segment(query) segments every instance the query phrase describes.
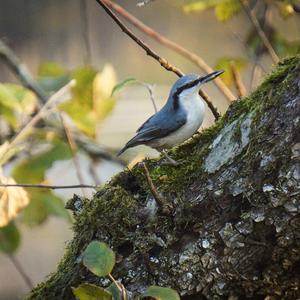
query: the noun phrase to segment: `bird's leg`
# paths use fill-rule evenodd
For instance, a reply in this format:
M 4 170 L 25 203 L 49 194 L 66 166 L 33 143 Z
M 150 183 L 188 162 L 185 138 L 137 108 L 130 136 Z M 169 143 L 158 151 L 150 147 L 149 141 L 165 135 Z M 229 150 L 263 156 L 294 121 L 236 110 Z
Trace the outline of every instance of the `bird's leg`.
M 168 162 L 166 163 L 174 166 L 178 166 L 180 163 L 171 158 L 167 153 L 165 149 L 161 151 L 161 154 L 166 158 Z

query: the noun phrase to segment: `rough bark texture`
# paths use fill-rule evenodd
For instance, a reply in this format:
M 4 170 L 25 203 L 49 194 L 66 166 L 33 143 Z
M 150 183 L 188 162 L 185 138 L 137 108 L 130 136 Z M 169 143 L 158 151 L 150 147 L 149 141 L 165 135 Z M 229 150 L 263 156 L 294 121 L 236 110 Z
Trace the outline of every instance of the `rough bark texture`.
M 76 198 L 72 201 L 75 216 L 74 235 L 56 272 L 31 292 L 27 299 L 74 299 L 70 288 L 84 282 L 90 282 L 105 285 L 107 281 L 94 276 L 81 264 L 81 255 L 88 243 L 95 239 L 107 242 L 117 252 L 118 262 L 113 272 L 114 277 L 121 279 L 133 296 L 142 291 L 149 285 L 167 286 L 176 289 L 184 299 L 300 299 L 300 96 L 300 57 L 284 60 L 253 94 L 232 104 L 225 116 L 209 129 L 205 130 L 183 145 L 172 151 L 172 156 L 177 160 L 186 160 L 178 167 L 165 166 L 158 160 L 147 161 L 152 181 L 172 209 L 171 215 L 164 215 L 157 207 L 149 189 L 142 166 L 138 165 L 131 171 L 124 171 L 114 178 L 89 201 Z

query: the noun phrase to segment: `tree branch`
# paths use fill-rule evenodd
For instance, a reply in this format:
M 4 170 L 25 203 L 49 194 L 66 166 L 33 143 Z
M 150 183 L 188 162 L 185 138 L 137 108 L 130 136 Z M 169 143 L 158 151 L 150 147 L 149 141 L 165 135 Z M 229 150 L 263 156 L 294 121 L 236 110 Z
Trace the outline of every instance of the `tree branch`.
M 142 48 L 146 51 L 146 54 L 150 56 L 160 63 L 161 66 L 165 68 L 165 69 L 174 73 L 180 77 L 184 75 L 181 70 L 176 67 L 173 66 L 167 62 L 167 60 L 161 57 L 155 52 L 145 43 L 135 36 L 132 31 L 130 31 L 128 27 L 124 25 L 118 17 L 113 13 L 109 7 L 107 7 L 103 0 L 96 0 L 96 1 L 107 13 L 117 24 L 125 34 L 126 34 Z M 201 90 L 198 92 L 205 101 L 212 112 L 216 120 L 220 117 L 220 115 L 217 110 L 209 99 L 208 95 L 203 91 Z
M 105 4 L 123 17 L 138 29 L 150 37 L 155 40 L 178 53 L 186 58 L 198 66 L 202 70 L 207 73 L 210 73 L 214 71 L 204 60 L 204 59 L 188 50 L 180 45 L 172 41 L 166 37 L 155 31 L 150 27 L 146 25 L 138 19 L 123 8 L 110 0 L 103 0 Z M 225 84 L 221 78 L 216 78 L 213 82 L 229 101 L 233 101 L 237 98 Z
M 170 209 L 167 205 L 166 202 L 161 196 L 154 185 L 149 172 L 146 162 L 143 161 L 142 164 L 147 181 L 148 185 L 153 196 L 160 210 L 165 214 L 170 214 Z
M 98 186 L 84 184 L 72 185 L 52 185 L 34 184 L 0 184 L 0 187 L 15 187 L 32 188 L 51 189 L 65 189 L 84 188 L 89 188 L 96 189 L 97 187 Z
M 259 23 L 255 15 L 249 6 L 247 0 L 240 0 L 241 3 L 244 8 L 245 11 L 253 25 L 259 36 L 262 42 L 266 48 L 272 59 L 274 63 L 278 63 L 279 62 L 279 58 L 276 53 Z
M 234 64 L 231 64 L 230 66 L 234 84 L 238 93 L 238 96 L 241 97 L 246 95 L 246 88 L 242 81 L 241 77 L 239 72 Z
M 13 71 L 16 75 L 23 85 L 35 93 L 41 101 L 43 103 L 47 102 L 48 97 L 32 77 L 26 66 L 27 65 L 22 64 L 19 59 L 14 53 L 4 42 L 0 40 L 0 58 L 4 60 Z

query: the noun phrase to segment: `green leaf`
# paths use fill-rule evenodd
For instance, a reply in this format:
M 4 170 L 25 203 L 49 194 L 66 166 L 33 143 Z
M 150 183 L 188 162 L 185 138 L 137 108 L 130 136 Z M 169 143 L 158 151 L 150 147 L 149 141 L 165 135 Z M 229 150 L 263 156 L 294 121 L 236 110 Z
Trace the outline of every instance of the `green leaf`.
M 115 262 L 115 254 L 105 243 L 96 241 L 92 241 L 87 247 L 83 255 L 83 264 L 92 272 L 96 275 L 102 277 L 106 276 L 110 274 L 114 266 Z
M 63 86 L 70 80 L 70 76 L 67 71 L 64 70 L 63 67 L 53 62 L 47 62 L 41 64 L 38 69 L 38 81 L 39 85 L 43 88 L 44 91 L 49 92 L 54 92 L 61 88 Z
M 118 83 L 118 84 L 114 86 L 112 90 L 111 95 L 112 96 L 117 92 L 118 92 L 126 86 L 133 83 L 137 82 L 138 81 L 134 78 L 128 78 L 124 80 Z
M 112 294 L 113 298 L 113 300 L 123 300 L 122 294 L 121 293 L 119 289 L 115 283 L 114 282 L 105 290 L 107 290 Z
M 0 106 L 0 116 L 2 116 L 7 123 L 12 127 L 16 129 L 18 126 L 18 121 L 16 116 L 15 115 L 13 110 L 4 106 L 1 103 Z
M 88 67 L 83 67 L 72 72 L 72 78 L 76 80 L 76 84 L 72 89 L 72 103 L 77 102 L 91 109 L 93 106 L 93 82 L 97 72 L 94 68 Z
M 169 288 L 165 288 L 157 286 L 150 286 L 147 290 L 142 296 L 141 298 L 150 297 L 151 297 L 157 300 L 180 300 L 180 298 L 178 294 L 175 290 Z
M 75 100 L 71 100 L 63 103 L 59 106 L 59 108 L 68 114 L 74 123 L 77 127 L 79 129 L 83 132 L 90 137 L 94 138 L 96 136 L 97 116 L 95 112 L 90 108 L 87 106 L 80 103 Z
M 82 284 L 76 288 L 72 288 L 73 293 L 76 297 L 79 300 L 111 300 L 113 299 L 111 293 L 102 288 L 92 284 L 89 284 L 85 283 L 87 284 Z
M 193 12 L 201 12 L 214 7 L 221 1 L 219 0 L 199 0 L 195 1 L 192 1 L 194 2 L 184 5 L 183 8 L 184 12 L 188 13 Z
M 45 181 L 45 173 L 56 161 L 68 159 L 72 157 L 72 154 L 67 144 L 59 141 L 53 141 L 53 144 L 50 149 L 41 153 L 25 159 L 14 168 L 13 172 L 13 176 L 17 182 L 26 183 L 38 184 Z M 70 220 L 69 214 L 64 207 L 63 200 L 57 196 L 50 190 L 32 189 L 27 189 L 27 191 L 31 200 L 30 204 L 25 208 L 22 214 L 22 220 L 26 225 L 34 226 L 43 223 L 47 218 L 49 214 L 55 215 Z
M 0 228 L 0 251 L 6 253 L 14 253 L 20 244 L 21 237 L 18 229 L 14 223 L 15 222 L 10 222 L 7 226 Z
M 226 0 L 221 3 L 215 6 L 215 14 L 218 20 L 224 22 L 229 20 L 230 19 L 241 10 L 242 7 L 241 6 L 240 0 Z
M 215 68 L 217 69 L 221 69 L 225 71 L 221 76 L 222 79 L 227 86 L 229 86 L 233 83 L 232 66 L 234 66 L 235 67 L 237 71 L 242 71 L 247 65 L 247 61 L 244 59 L 240 58 L 226 57 L 221 57 L 217 62 Z
M 241 7 L 240 0 L 198 0 L 185 5 L 184 6 L 183 8 L 186 13 L 193 12 L 200 12 L 213 8 L 215 9 L 215 14 L 218 20 L 223 22 L 228 20 L 230 19 L 241 10 Z
M 116 80 L 115 72 L 112 66 L 106 65 L 102 72 L 97 73 L 93 68 L 87 67 L 76 70 L 73 72 L 73 76 L 76 81 L 76 85 L 72 90 L 72 98 L 68 101 L 61 104 L 59 108 L 68 114 L 76 126 L 82 131 L 90 137 L 95 138 L 98 123 L 108 116 L 116 104 L 116 99 L 111 96 L 111 89 L 115 86 Z
M 28 191 L 30 202 L 28 206 L 24 208 L 23 213 L 22 211 L 21 219 L 23 223 L 29 226 L 34 226 L 42 224 L 42 223 L 47 220 L 48 214 L 47 208 L 43 202 L 39 197 L 36 197 L 38 194 L 31 193 Z
M 39 225 L 46 221 L 48 216 L 52 215 L 64 218 L 68 221 L 72 221 L 69 212 L 65 209 L 63 200 L 59 197 L 49 190 L 39 189 L 27 189 L 27 191 L 31 200 L 28 206 L 23 210 L 21 219 L 23 223 L 29 226 L 34 226 Z
M 7 162 L 10 158 L 14 156 L 17 151 L 17 148 L 15 147 L 11 147 L 9 142 L 7 141 L 6 141 L 1 145 L 0 146 L 0 167 Z
M 19 119 L 22 119 L 20 114 L 29 114 L 33 112 L 36 106 L 37 100 L 35 95 L 29 90 L 21 86 L 14 84 L 7 83 L 2 85 L 0 82 L 0 114 L 13 128 L 17 128 L 20 124 Z
M 45 190 L 39 190 L 39 192 L 37 196 L 35 193 L 35 196 L 40 198 L 41 201 L 43 201 L 48 213 L 55 216 L 61 217 L 71 222 L 71 218 L 69 213 L 65 207 L 64 201 L 59 197 L 52 192 L 53 191 Z
M 55 161 L 68 159 L 72 157 L 72 153 L 69 147 L 66 143 L 58 141 L 54 141 L 49 150 L 43 152 L 25 159 L 14 168 L 13 172 L 13 176 L 17 182 L 26 183 L 39 183 L 45 180 L 45 172 L 53 165 Z
M 37 73 L 38 77 L 56 77 L 60 76 L 65 75 L 66 72 L 63 67 L 58 64 L 54 62 L 46 62 L 41 64 L 40 64 L 38 68 L 38 72 Z

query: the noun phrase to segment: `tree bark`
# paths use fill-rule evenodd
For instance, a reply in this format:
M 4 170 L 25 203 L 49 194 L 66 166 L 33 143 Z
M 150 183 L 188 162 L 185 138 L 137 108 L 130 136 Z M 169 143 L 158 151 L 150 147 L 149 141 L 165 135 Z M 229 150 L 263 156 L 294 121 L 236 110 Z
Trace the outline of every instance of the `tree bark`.
M 117 175 L 89 201 L 75 197 L 67 204 L 74 210 L 74 237 L 67 247 L 66 252 L 55 273 L 31 292 L 27 299 L 74 299 L 71 289 L 84 282 L 89 282 L 104 285 L 108 284 L 107 280 L 99 279 L 88 271 L 81 263 L 81 255 L 87 245 L 93 240 L 100 240 L 109 244 L 117 254 L 117 263 L 113 272 L 115 278 L 120 279 L 133 297 L 142 292 L 150 285 L 171 287 L 178 291 L 183 299 L 300 299 L 300 99 L 300 56 L 282 61 L 259 88 L 248 97 L 242 98 L 231 105 L 225 116 L 212 127 L 205 130 L 171 152 L 172 157 L 176 160 L 184 159 L 179 167 L 165 166 L 161 160 L 147 160 L 147 164 L 153 183 L 171 213 L 159 208 L 152 195 L 142 166 L 138 165 L 131 171 L 127 170 Z

